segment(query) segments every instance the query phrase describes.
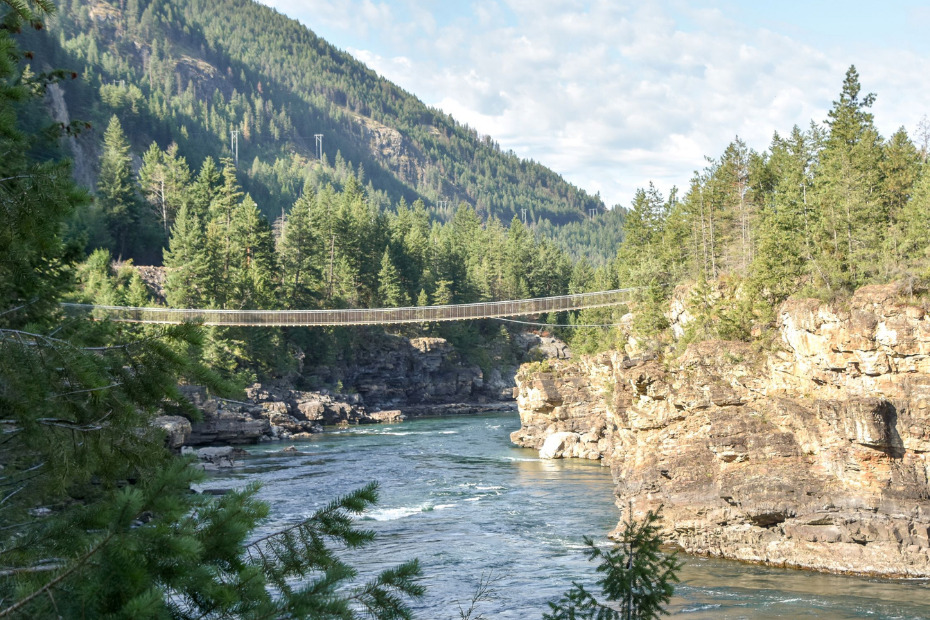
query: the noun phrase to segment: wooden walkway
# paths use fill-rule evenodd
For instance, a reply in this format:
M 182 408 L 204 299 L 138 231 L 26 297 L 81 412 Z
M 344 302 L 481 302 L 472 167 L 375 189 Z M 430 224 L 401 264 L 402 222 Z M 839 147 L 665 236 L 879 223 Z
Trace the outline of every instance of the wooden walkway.
M 68 312 L 89 314 L 96 319 L 108 319 L 112 321 L 155 324 L 175 324 L 195 322 L 211 326 L 326 326 L 383 325 L 483 319 L 533 315 L 543 313 L 612 306 L 627 303 L 634 288 L 530 299 L 437 306 L 362 309 L 292 310 L 244 310 L 149 308 L 66 303 L 62 304 Z

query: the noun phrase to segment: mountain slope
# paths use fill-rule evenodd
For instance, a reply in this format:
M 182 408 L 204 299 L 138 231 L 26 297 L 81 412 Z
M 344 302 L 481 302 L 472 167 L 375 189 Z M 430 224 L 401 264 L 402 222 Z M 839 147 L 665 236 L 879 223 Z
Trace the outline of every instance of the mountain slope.
M 138 153 L 154 140 L 163 147 L 174 140 L 194 167 L 206 156 L 232 156 L 231 132 L 238 132 L 239 169 L 244 172 L 243 183 L 267 215 L 277 215 L 294 201 L 305 184 L 337 183 L 347 174 L 360 174 L 370 185 L 370 193 L 384 205 L 401 197 L 410 202 L 420 197 L 437 217 L 448 217 L 460 201 L 474 205 L 482 215 L 508 220 L 526 210 L 529 221 L 548 220 L 557 225 L 582 221 L 591 209 L 604 210 L 604 204 L 538 163 L 522 160 L 438 110 L 432 109 L 284 15 L 249 0 L 90 0 L 62 0 L 59 13 L 35 42 L 56 64 L 79 71 L 83 79 L 64 88 L 70 116 L 90 120 L 100 129 L 111 114 L 118 114 Z M 323 162 L 316 159 L 316 134 L 322 134 Z

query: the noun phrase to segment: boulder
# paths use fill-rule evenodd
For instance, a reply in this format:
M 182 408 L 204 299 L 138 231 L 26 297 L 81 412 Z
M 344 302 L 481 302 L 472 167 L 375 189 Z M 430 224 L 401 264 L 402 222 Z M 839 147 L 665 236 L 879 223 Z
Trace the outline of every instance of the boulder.
M 172 450 L 178 450 L 184 445 L 188 443 L 191 435 L 192 429 L 190 421 L 183 417 L 179 416 L 170 416 L 164 415 L 156 417 L 153 421 L 153 425 L 164 430 L 166 434 L 165 441 L 168 448 Z
M 580 439 L 579 434 L 572 432 L 563 431 L 550 435 L 546 438 L 542 447 L 539 451 L 540 458 L 545 459 L 553 459 L 566 457 L 570 457 L 572 447 L 578 443 Z

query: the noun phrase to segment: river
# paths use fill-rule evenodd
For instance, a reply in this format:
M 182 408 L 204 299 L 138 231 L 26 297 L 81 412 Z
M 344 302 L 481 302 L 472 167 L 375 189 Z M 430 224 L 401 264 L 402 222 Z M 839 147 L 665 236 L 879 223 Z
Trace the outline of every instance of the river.
M 271 504 L 271 517 L 261 530 L 270 531 L 306 517 L 338 495 L 376 479 L 380 484 L 381 501 L 364 515 L 362 525 L 378 532 L 373 545 L 349 558 L 365 575 L 410 558 L 420 558 L 427 594 L 413 606 L 422 620 L 459 619 L 459 607 L 467 609 L 480 579 L 491 576 L 493 596 L 474 608 L 486 618 L 522 619 L 541 618 L 548 605 L 577 580 L 591 585 L 596 578 L 593 565 L 583 556 L 583 534 L 607 545 L 605 534 L 617 524 L 619 513 L 613 501 L 610 472 L 596 463 L 573 460 L 540 461 L 535 451 L 513 447 L 508 434 L 520 426 L 516 413 L 419 420 L 388 426 L 366 426 L 328 432 L 296 445 L 297 452 L 281 452 L 287 444 L 254 445 L 238 467 L 218 473 L 202 486 L 215 489 L 238 487 L 257 479 L 264 484 L 259 496 Z M 753 566 L 685 556 L 681 579 L 669 609 L 672 615 L 695 619 L 764 618 L 930 618 L 930 585 L 925 581 L 894 581 L 836 576 Z

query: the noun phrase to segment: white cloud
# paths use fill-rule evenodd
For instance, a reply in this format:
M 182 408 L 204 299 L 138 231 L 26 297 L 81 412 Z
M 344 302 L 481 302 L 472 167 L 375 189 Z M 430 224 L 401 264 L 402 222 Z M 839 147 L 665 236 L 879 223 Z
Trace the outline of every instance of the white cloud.
M 912 131 L 930 102 L 930 85 L 917 77 L 928 74 L 930 60 L 915 52 L 871 47 L 867 58 L 857 58 L 862 46 L 816 48 L 784 33 L 741 23 L 713 6 L 693 8 L 693 4 L 670 0 L 630 4 L 601 0 L 564 2 L 557 0 L 476 0 L 469 12 L 448 17 L 445 6 L 423 0 L 322 2 L 318 0 L 268 0 L 283 11 L 350 44 L 333 41 L 397 84 L 523 156 L 537 160 L 589 191 L 600 191 L 607 204 L 628 204 L 636 188 L 653 181 L 666 192 L 672 184 L 686 185 L 693 170 L 704 166 L 703 155 L 717 157 L 737 134 L 758 151 L 767 147 L 774 131 L 788 132 L 793 125 L 825 120 L 831 101 L 838 95 L 847 66 L 856 61 L 865 92 L 877 91 L 876 120 L 885 136 L 903 124 Z

